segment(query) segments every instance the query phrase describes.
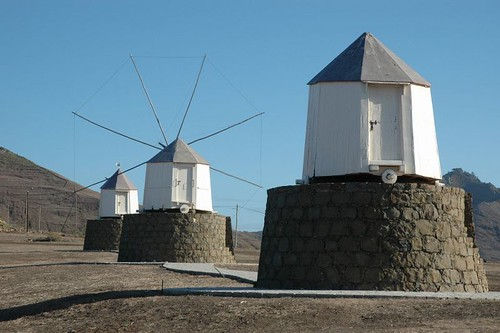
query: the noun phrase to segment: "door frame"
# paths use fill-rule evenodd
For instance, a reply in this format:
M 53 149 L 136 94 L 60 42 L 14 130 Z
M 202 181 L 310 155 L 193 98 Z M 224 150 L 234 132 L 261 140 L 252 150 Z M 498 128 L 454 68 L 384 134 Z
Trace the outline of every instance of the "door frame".
M 178 203 L 185 203 L 190 204 L 194 202 L 194 178 L 195 166 L 191 164 L 185 163 L 174 163 L 173 166 L 172 179 L 173 177 L 172 196 L 172 202 Z M 186 179 L 190 184 L 191 189 L 190 194 L 190 198 L 188 197 L 187 182 L 186 185 L 186 200 L 184 201 L 179 200 L 179 189 L 180 181 L 178 180 L 179 170 L 180 168 L 184 168 L 192 171 L 187 173 L 187 178 L 191 179 Z M 191 173 L 191 177 L 189 177 L 189 173 Z
M 367 104 L 366 132 L 367 138 L 366 140 L 367 144 L 367 159 L 370 172 L 374 172 L 379 171 L 379 166 L 391 166 L 396 167 L 400 171 L 404 171 L 404 159 L 405 153 L 404 149 L 405 133 L 403 105 L 403 99 L 405 92 L 405 88 L 406 84 L 382 83 L 367 82 L 366 84 Z M 370 94 L 370 89 L 375 86 L 384 86 L 382 85 L 398 88 L 400 92 L 400 95 L 398 111 L 399 115 L 399 125 L 400 137 L 399 148 L 400 150 L 399 155 L 402 159 L 381 159 L 377 160 L 371 158 L 372 153 L 371 146 L 371 129 L 370 122 L 372 118 L 372 112 Z

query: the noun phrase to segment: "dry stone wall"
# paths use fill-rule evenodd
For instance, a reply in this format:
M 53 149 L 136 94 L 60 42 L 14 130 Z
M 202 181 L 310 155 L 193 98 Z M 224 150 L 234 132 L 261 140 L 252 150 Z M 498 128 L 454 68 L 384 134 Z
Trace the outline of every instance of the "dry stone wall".
M 268 288 L 315 289 L 341 289 L 484 292 L 488 287 L 483 264 L 473 238 L 468 236 L 472 231 L 467 229 L 465 211 L 466 194 L 462 189 L 422 184 L 337 183 L 333 184 L 316 184 L 280 187 L 269 190 L 260 259 L 257 287 Z
M 118 250 L 122 226 L 122 219 L 99 219 L 97 220 L 87 220 L 84 244 L 84 251 L 109 251 Z
M 118 261 L 131 261 L 136 262 L 147 261 L 168 262 L 235 263 L 234 256 L 226 243 L 226 217 L 212 213 L 191 213 L 185 214 L 174 212 L 146 212 L 141 214 L 125 215 L 119 249 Z

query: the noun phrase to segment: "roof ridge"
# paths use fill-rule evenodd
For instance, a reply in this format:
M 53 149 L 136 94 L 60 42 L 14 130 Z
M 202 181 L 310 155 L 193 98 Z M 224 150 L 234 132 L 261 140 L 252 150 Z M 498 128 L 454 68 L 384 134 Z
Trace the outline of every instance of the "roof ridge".
M 397 55 L 393 52 L 382 42 L 373 35 L 371 35 L 373 39 L 379 43 L 382 47 L 382 49 L 390 58 L 394 60 L 394 62 L 399 69 L 401 70 L 408 79 L 409 82 L 412 82 L 413 80 L 408 74 L 405 69 L 402 68 L 396 59 L 394 59 L 394 56 L 400 59 Z

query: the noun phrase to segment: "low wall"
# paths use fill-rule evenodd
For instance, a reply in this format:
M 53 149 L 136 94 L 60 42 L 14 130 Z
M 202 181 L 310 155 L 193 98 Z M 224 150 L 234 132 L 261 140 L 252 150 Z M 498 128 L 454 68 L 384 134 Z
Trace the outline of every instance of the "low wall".
M 118 250 L 122 226 L 122 219 L 99 219 L 97 220 L 87 220 L 83 251 L 107 251 Z
M 262 288 L 400 290 L 411 291 L 454 291 L 481 292 L 489 290 L 482 261 L 472 239 L 473 230 L 468 230 L 466 225 L 472 225 L 470 213 L 465 214 L 466 194 L 462 189 L 422 184 L 339 183 L 333 184 L 316 184 L 280 187 L 269 190 L 261 251 L 257 286 Z
M 174 212 L 146 212 L 141 214 L 125 215 L 119 249 L 118 261 L 151 261 L 219 263 L 235 263 L 234 257 L 226 242 L 226 217 L 212 213 L 191 213 L 185 214 Z

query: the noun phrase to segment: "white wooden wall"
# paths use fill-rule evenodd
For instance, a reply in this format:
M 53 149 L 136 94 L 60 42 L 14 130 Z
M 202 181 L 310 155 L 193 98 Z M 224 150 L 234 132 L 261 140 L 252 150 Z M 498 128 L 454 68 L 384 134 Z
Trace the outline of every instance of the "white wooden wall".
M 393 167 L 400 175 L 405 174 L 422 176 L 440 180 L 441 174 L 430 92 L 430 88 L 410 84 L 395 85 L 355 82 L 329 82 L 310 85 L 304 154 L 303 180 L 307 182 L 310 177 L 331 176 L 364 173 L 380 174 L 385 166 Z M 378 156 L 373 146 L 377 142 L 369 137 L 382 128 L 379 124 L 374 126 L 374 131 L 370 131 L 369 120 L 377 120 L 394 127 L 394 134 L 390 131 L 385 132 L 384 147 L 379 147 Z M 394 108 L 390 119 L 385 119 L 383 114 L 379 113 L 379 119 L 374 116 L 376 109 L 387 102 Z M 381 165 L 380 171 L 370 171 L 370 165 Z M 381 149 L 388 149 L 385 153 Z M 378 139 L 379 146 L 382 141 Z
M 411 85 L 412 115 L 413 143 L 414 146 L 415 174 L 431 178 L 438 179 L 442 179 L 438 147 L 436 135 L 431 93 L 430 88 L 416 85 Z
M 128 214 L 134 214 L 138 213 L 139 209 L 138 192 L 137 190 L 130 190 L 128 193 L 128 201 L 129 205 L 128 210 Z
M 362 101 L 366 93 L 364 84 L 360 82 L 331 82 L 312 85 L 310 87 L 308 119 L 306 129 L 306 140 L 304 154 L 304 170 L 303 175 L 304 179 L 315 176 L 345 175 L 347 170 L 351 173 L 363 172 L 360 128 L 361 118 L 360 110 Z
M 210 180 L 210 170 L 208 165 L 199 164 L 155 163 L 148 163 L 146 169 L 146 173 L 143 204 L 143 209 L 148 210 L 155 209 L 167 209 L 178 208 L 184 203 L 188 203 L 194 208 L 198 210 L 212 211 L 212 202 Z M 180 186 L 185 183 L 191 183 L 190 200 L 179 202 L 177 196 L 177 180 L 181 181 Z M 189 166 L 193 167 L 191 172 L 182 172 L 178 173 L 178 170 L 183 169 Z M 186 179 L 176 179 L 183 175 L 189 175 L 193 178 L 191 182 Z
M 196 191 L 195 203 L 196 209 L 200 210 L 209 211 L 213 211 L 212 202 L 211 188 L 210 169 L 209 165 L 197 164 L 195 170 L 195 181 L 196 179 L 195 187 Z
M 101 191 L 99 205 L 99 217 L 116 217 L 120 215 L 117 214 L 116 199 L 116 190 L 103 189 Z M 126 193 L 127 197 L 127 203 L 126 214 L 136 214 L 139 208 L 138 197 L 138 191 L 134 190 L 122 191 L 118 190 L 117 192 Z
M 99 209 L 99 217 L 112 217 L 116 216 L 115 211 L 115 191 L 113 190 L 109 190 L 103 189 L 100 194 Z
M 173 180 L 172 169 L 172 163 L 147 163 L 145 181 L 143 201 L 143 209 L 148 210 L 155 209 L 170 208 L 172 196 L 172 184 Z

